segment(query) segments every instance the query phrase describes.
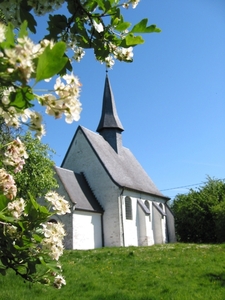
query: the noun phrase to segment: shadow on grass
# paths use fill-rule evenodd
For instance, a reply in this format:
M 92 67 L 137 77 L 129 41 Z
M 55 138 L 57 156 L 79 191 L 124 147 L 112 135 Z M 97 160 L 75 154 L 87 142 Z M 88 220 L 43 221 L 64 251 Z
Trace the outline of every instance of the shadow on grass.
M 225 287 L 225 272 L 221 273 L 210 273 L 206 274 L 206 276 L 210 281 L 211 282 L 218 283 L 223 287 Z

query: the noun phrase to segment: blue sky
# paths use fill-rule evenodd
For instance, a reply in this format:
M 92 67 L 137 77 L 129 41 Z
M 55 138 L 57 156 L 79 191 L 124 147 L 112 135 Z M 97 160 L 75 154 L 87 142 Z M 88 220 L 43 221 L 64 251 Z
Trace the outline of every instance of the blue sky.
M 192 0 L 188 1 L 172 0 L 141 0 L 136 10 L 130 9 L 126 12 L 126 19 L 134 24 L 146 17 L 150 24 L 155 24 L 162 29 L 162 33 L 145 35 L 145 44 L 134 48 L 134 62 L 130 64 L 117 62 L 113 68 L 108 73 L 117 107 L 117 111 L 124 128 L 123 137 L 123 145 L 130 149 L 159 189 L 167 196 L 172 198 L 178 193 L 188 193 L 188 188 L 176 188 L 204 182 L 207 175 L 220 179 L 225 178 L 225 42 L 224 34 L 225 30 L 225 0 Z M 50 118 L 45 118 L 47 134 L 43 139 L 43 143 L 47 143 L 57 152 L 54 158 L 56 165 L 60 165 L 79 124 L 95 132 L 100 118 L 105 77 L 105 67 L 96 61 L 90 49 L 81 62 L 74 64 L 74 73 L 79 77 L 82 84 L 81 100 L 83 109 L 80 121 L 69 125 L 62 120 L 54 120 Z M 52 88 L 50 82 L 47 88 Z

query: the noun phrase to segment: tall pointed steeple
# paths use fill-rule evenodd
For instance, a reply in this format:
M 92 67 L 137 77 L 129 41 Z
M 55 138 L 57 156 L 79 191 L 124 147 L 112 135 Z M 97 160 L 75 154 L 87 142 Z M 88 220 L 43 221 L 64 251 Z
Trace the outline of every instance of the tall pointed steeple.
M 122 138 L 121 134 L 124 130 L 122 125 L 117 114 L 114 98 L 111 88 L 109 80 L 107 75 L 106 75 L 104 91 L 103 97 L 102 112 L 99 124 L 97 130 L 103 137 L 111 146 L 118 154 L 122 146 Z

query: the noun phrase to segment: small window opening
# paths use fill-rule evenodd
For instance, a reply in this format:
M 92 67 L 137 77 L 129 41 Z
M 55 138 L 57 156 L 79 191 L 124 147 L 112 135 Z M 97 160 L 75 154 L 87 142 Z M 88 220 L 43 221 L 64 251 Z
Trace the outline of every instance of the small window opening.
M 150 208 L 149 201 L 145 200 L 145 205 L 148 209 L 150 213 L 149 216 L 149 220 L 151 223 L 151 213 Z
M 162 202 L 161 204 L 160 202 L 159 206 L 164 212 L 164 208 Z M 162 215 L 162 219 L 164 219 L 164 215 Z
M 132 204 L 131 199 L 130 197 L 126 197 L 125 200 L 125 208 L 126 218 L 127 220 L 131 220 L 133 219 L 132 216 Z

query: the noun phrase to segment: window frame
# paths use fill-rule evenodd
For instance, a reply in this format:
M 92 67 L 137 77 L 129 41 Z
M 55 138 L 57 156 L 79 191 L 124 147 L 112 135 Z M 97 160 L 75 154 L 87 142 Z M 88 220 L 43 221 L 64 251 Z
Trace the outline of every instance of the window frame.
M 132 205 L 132 201 L 130 197 L 126 196 L 125 199 L 125 216 L 126 220 L 133 220 L 133 214 Z

